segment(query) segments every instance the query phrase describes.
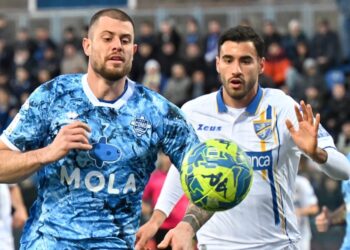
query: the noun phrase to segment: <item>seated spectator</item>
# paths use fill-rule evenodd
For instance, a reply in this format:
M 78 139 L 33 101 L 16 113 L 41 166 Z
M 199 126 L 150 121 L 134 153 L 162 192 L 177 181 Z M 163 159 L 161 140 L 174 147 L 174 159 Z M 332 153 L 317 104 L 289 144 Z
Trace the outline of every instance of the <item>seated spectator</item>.
M 184 43 L 185 47 L 189 44 L 200 44 L 202 41 L 202 39 L 199 28 L 199 25 L 196 19 L 192 17 L 189 17 L 186 21 L 186 27 Z
M 152 44 L 144 41 L 139 44 L 138 45 L 138 49 L 134 57 L 132 68 L 130 75 L 131 79 L 132 79 L 138 82 L 141 82 L 143 77 L 144 77 L 145 71 L 144 66 L 145 68 L 145 63 L 149 60 L 154 58 L 154 52 L 153 50 L 154 48 Z
M 333 85 L 331 98 L 327 101 L 327 105 L 325 111 L 323 115 L 323 119 L 325 120 L 326 130 L 334 137 L 336 142 L 339 132 L 340 134 L 342 124 L 349 119 L 350 115 L 350 98 L 349 93 L 346 92 L 345 85 L 340 83 Z
M 327 72 L 325 76 L 326 84 L 328 91 L 332 91 L 334 85 L 337 84 L 345 84 L 345 76 L 343 72 L 339 70 L 331 70 Z
M 287 83 L 290 90 L 290 95 L 297 100 L 302 100 L 307 98 L 308 96 L 315 101 L 316 94 L 317 92 L 317 103 L 319 104 L 314 103 L 317 111 L 321 111 L 322 107 L 322 103 L 327 91 L 326 88 L 326 84 L 324 80 L 323 75 L 319 72 L 318 67 L 316 60 L 312 59 L 313 58 L 309 58 L 304 61 L 302 74 L 294 69 L 290 69 L 287 76 Z
M 63 32 L 62 50 L 63 54 L 64 52 L 64 48 L 66 44 L 71 44 L 78 50 L 82 50 L 81 41 L 81 40 L 76 33 L 75 27 L 69 26 L 65 28 Z
M 285 83 L 288 69 L 291 67 L 291 63 L 289 59 L 287 58 L 283 49 L 279 43 L 275 42 L 272 42 L 268 48 L 265 63 L 264 72 L 267 76 L 272 78 L 273 82 L 277 85 L 275 86 L 281 88 Z
M 189 100 L 190 96 L 191 84 L 191 80 L 186 73 L 186 71 L 183 64 L 179 63 L 176 63 L 172 66 L 171 71 L 171 76 L 168 80 L 168 82 L 164 90 L 164 95 L 168 100 L 172 102 L 176 105 L 180 107 L 187 101 Z
M 301 27 L 300 21 L 296 19 L 292 19 L 288 24 L 288 33 L 283 39 L 283 46 L 286 52 L 287 57 L 293 62 L 297 60 L 298 56 L 297 45 L 300 43 L 304 44 L 307 46 L 309 42 L 306 36 Z
M 338 137 L 337 143 L 336 145 L 340 152 L 341 152 L 346 155 L 348 155 L 350 152 L 350 117 L 348 117 L 348 118 L 342 125 L 341 131 Z
M 39 68 L 45 68 L 49 70 L 51 75 L 54 77 L 59 75 L 60 73 L 60 59 L 55 49 L 51 47 L 47 47 L 43 52 L 44 52 L 43 57 L 39 62 L 38 65 Z
M 145 65 L 145 74 L 142 81 L 142 84 L 147 87 L 161 94 L 167 82 L 167 79 L 163 76 L 161 72 L 159 63 L 156 60 L 152 59 L 148 61 L 147 61 Z
M 0 135 L 4 130 L 10 123 L 12 119 L 12 118 L 10 114 L 11 109 L 10 98 L 10 94 L 6 89 L 2 88 L 0 88 Z
M 15 78 L 10 81 L 10 87 L 12 92 L 16 97 L 19 101 L 21 99 L 21 95 L 26 92 L 26 93 L 30 93 L 34 90 L 35 86 L 29 72 L 26 68 L 22 67 L 18 67 L 16 70 L 15 74 Z
M 190 43 L 189 45 L 188 43 L 185 49 L 186 51 L 184 59 L 183 57 L 183 62 L 186 69 L 188 75 L 192 75 L 195 71 L 202 70 L 206 70 L 207 65 L 205 61 L 201 50 L 198 44 L 194 43 Z
M 20 28 L 16 33 L 16 39 L 15 37 L 14 47 L 17 48 L 24 48 L 29 50 L 30 54 L 31 58 L 32 57 L 37 47 L 36 43 L 34 41 L 30 36 L 29 32 L 27 28 Z
M 274 21 L 270 20 L 266 20 L 263 22 L 262 33 L 262 38 L 264 39 L 265 45 L 266 53 L 268 53 L 268 49 L 272 43 L 276 43 L 282 45 L 282 40 L 283 38 L 281 34 L 278 30 Z
M 207 93 L 208 90 L 206 89 L 208 88 L 206 82 L 205 75 L 204 71 L 200 70 L 197 70 L 192 73 L 191 78 L 192 82 L 191 83 L 192 89 L 190 99 L 193 99 L 198 97 L 206 93 Z
M 26 68 L 30 72 L 31 76 L 35 76 L 38 66 L 37 61 L 32 57 L 30 52 L 28 48 L 26 47 L 17 47 L 15 50 L 14 54 L 14 58 L 12 64 L 12 73 L 13 71 L 13 74 L 17 67 L 22 67 Z
M 332 30 L 327 19 L 323 19 L 317 23 L 317 30 L 311 42 L 311 54 L 313 58 L 315 58 L 319 66 L 320 72 L 325 73 L 333 67 L 337 66 L 340 60 L 340 43 L 338 33 Z
M 70 43 L 66 43 L 63 48 L 63 56 L 61 60 L 60 67 L 61 73 L 64 74 L 78 73 L 85 72 L 87 69 L 87 62 L 85 56 L 78 50 L 77 49 L 74 44 Z
M 9 44 L 8 40 L 4 37 L 0 37 L 0 69 L 7 72 L 10 72 L 14 55 L 13 47 Z

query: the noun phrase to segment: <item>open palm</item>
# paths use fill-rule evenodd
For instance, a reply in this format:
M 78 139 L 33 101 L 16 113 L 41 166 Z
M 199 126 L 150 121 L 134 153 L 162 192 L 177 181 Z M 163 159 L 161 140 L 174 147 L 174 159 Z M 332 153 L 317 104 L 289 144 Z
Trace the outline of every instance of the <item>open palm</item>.
M 305 153 L 310 156 L 312 156 L 316 153 L 317 145 L 317 135 L 320 122 L 320 116 L 318 113 L 314 119 L 312 108 L 310 104 L 306 105 L 302 100 L 300 104 L 301 106 L 301 112 L 297 106 L 295 106 L 295 111 L 299 125 L 299 129 L 297 131 L 290 120 L 286 120 L 286 124 L 289 131 L 295 144 Z

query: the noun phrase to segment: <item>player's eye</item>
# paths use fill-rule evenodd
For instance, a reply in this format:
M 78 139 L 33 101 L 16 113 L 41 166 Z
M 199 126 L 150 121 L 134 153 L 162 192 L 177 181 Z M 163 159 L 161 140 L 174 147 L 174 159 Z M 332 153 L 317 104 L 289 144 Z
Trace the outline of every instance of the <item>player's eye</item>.
M 230 63 L 234 60 L 230 57 L 223 57 L 223 61 L 226 63 Z
M 109 42 L 113 39 L 110 37 L 102 37 L 103 41 L 108 42 Z
M 131 39 L 129 38 L 122 38 L 121 40 L 122 44 L 129 44 L 131 41 Z
M 250 64 L 252 62 L 252 58 L 248 57 L 249 58 L 244 58 L 240 61 L 245 64 Z

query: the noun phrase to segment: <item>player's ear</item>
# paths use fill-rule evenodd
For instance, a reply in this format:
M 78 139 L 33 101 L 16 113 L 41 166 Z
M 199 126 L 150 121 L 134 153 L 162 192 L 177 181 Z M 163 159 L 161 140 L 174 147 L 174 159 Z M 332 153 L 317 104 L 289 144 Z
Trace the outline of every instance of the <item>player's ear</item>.
M 138 46 L 137 44 L 132 45 L 134 46 L 133 50 L 133 54 L 135 54 L 137 52 Z
M 262 57 L 258 59 L 259 67 L 259 74 L 262 74 L 264 71 L 265 58 L 263 57 Z
M 216 58 L 216 71 L 220 74 L 219 66 L 220 62 L 220 55 L 217 55 Z
M 90 53 L 91 48 L 90 50 L 91 46 L 91 40 L 88 38 L 83 38 L 82 44 L 84 51 L 84 52 L 86 56 L 90 56 L 91 52 Z

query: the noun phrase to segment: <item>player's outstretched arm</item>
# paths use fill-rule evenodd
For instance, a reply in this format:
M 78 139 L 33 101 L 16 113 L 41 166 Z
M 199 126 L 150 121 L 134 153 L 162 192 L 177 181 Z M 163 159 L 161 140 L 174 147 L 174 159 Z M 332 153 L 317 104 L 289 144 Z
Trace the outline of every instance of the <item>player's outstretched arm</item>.
M 192 250 L 193 248 L 192 244 L 192 240 L 198 230 L 210 219 L 214 212 L 207 211 L 200 208 L 192 204 L 190 204 L 182 221 L 173 229 L 169 231 L 166 235 L 164 239 L 158 246 L 158 248 L 163 249 L 171 245 L 173 250 Z
M 136 234 L 135 250 L 144 250 L 147 243 L 156 233 L 167 217 L 165 213 L 159 210 L 154 210 L 150 219 L 143 225 L 140 228 Z
M 143 250 L 148 240 L 150 240 L 156 233 L 165 220 L 169 215 L 174 207 L 180 199 L 182 197 L 183 193 L 180 181 L 180 176 L 179 172 L 174 165 L 171 165 L 156 204 L 153 212 L 151 217 L 138 231 L 136 235 L 136 239 L 135 250 Z
M 331 177 L 337 179 L 345 180 L 350 178 L 350 164 L 346 157 L 338 151 L 332 148 L 323 149 L 318 146 L 317 136 L 320 123 L 320 114 L 316 115 L 315 120 L 314 118 L 312 108 L 310 104 L 306 105 L 304 101 L 300 101 L 301 112 L 297 106 L 294 107 L 299 126 L 299 130 L 295 129 L 291 121 L 287 119 L 286 124 L 289 131 L 294 142 L 299 148 L 302 151 L 314 161 L 321 164 L 321 169 Z
M 58 160 L 63 157 L 72 149 L 90 150 L 92 147 L 88 141 L 88 133 L 90 129 L 87 124 L 77 121 L 63 127 L 59 132 L 51 144 L 43 148 L 36 150 L 25 152 L 20 152 L 12 150 L 2 142 L 0 140 L 0 182 L 11 183 L 17 182 L 26 178 L 38 170 L 44 165 Z

